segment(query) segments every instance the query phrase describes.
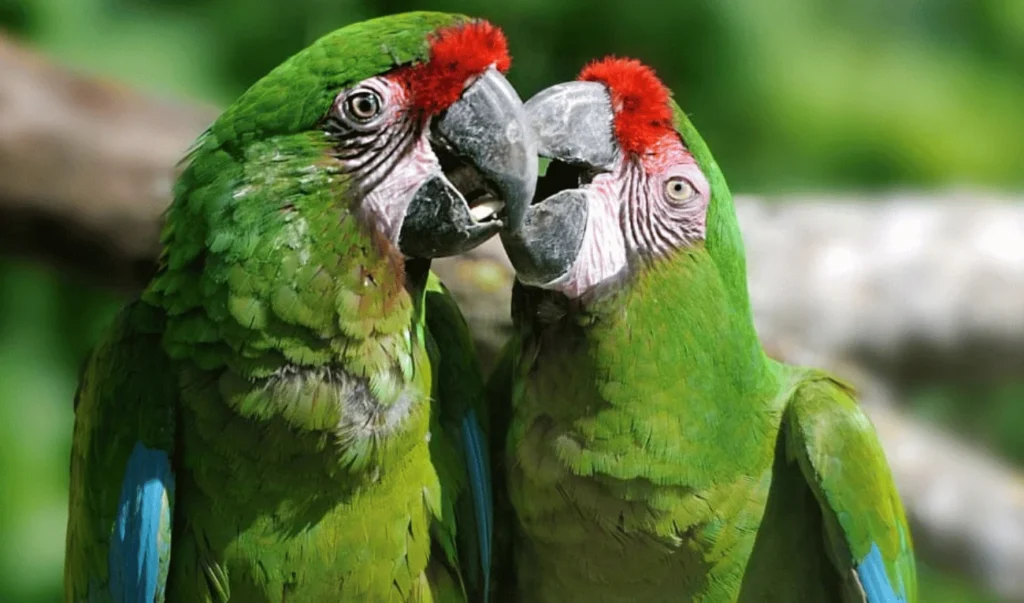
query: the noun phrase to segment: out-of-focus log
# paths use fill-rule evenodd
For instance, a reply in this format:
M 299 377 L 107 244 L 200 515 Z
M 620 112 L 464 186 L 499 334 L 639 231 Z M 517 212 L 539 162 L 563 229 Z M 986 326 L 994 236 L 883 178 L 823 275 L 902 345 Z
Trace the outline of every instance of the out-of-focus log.
M 1024 361 L 1024 201 L 991 193 L 953 193 L 927 195 L 901 194 L 867 198 L 812 196 L 765 199 L 742 196 L 736 201 L 747 246 L 752 300 L 760 332 L 768 340 L 792 340 L 836 358 L 852 358 L 899 382 L 914 379 L 973 380 L 1022 373 Z M 156 100 L 117 85 L 73 74 L 0 37 L 0 178 L 0 251 L 41 258 L 96 283 L 132 291 L 144 284 L 158 250 L 159 220 L 168 202 L 175 163 L 216 114 L 212 108 Z M 493 320 L 496 310 L 477 305 L 468 312 Z M 502 252 L 484 249 L 480 253 L 500 256 Z
M 1021 198 L 991 193 L 956 192 L 932 195 L 900 194 L 869 198 L 789 197 L 776 202 L 744 197 L 736 202 L 747 247 L 752 302 L 760 334 L 768 340 L 790 339 L 822 353 L 854 359 L 895 382 L 925 381 L 975 382 L 986 379 L 1024 376 L 1024 205 Z
M 1024 203 L 1019 199 L 990 194 L 946 193 L 926 197 L 899 193 L 883 198 L 790 197 L 771 200 L 741 195 L 736 201 L 747 252 L 751 298 L 758 329 L 763 339 L 785 345 L 791 343 L 838 360 L 852 360 L 897 383 L 924 380 L 969 383 L 987 379 L 1024 376 Z M 493 240 L 466 259 L 474 266 L 490 266 L 482 261 L 505 262 L 500 246 Z M 493 318 L 492 299 L 466 297 L 468 313 Z
M 767 199 L 742 196 L 736 200 L 747 246 L 753 304 L 762 336 L 774 340 L 791 339 L 836 357 L 851 357 L 896 380 L 943 378 L 965 380 L 1020 374 L 1024 365 L 1024 202 L 995 194 L 963 192 L 928 195 L 900 194 L 867 198 L 808 196 Z M 40 258 L 94 283 L 130 290 L 140 287 L 152 270 L 161 213 L 168 203 L 175 163 L 215 114 L 214 109 L 158 100 L 116 85 L 80 76 L 54 65 L 0 37 L 0 186 L 0 251 Z M 471 311 L 491 316 L 494 312 L 474 307 Z
M 213 108 L 164 101 L 140 94 L 118 84 L 84 77 L 57 66 L 0 35 L 0 251 L 38 258 L 99 284 L 134 290 L 148 275 L 158 251 L 159 218 L 167 205 L 176 163 L 194 139 L 217 115 Z

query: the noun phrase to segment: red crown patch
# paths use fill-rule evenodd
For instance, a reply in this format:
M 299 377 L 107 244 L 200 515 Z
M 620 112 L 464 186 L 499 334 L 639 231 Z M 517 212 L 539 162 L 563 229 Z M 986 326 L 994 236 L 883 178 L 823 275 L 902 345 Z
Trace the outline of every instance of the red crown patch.
M 580 73 L 578 80 L 600 82 L 608 88 L 615 113 L 614 131 L 620 146 L 627 153 L 640 154 L 652 149 L 665 135 L 674 131 L 672 110 L 669 104 L 670 92 L 651 68 L 634 59 L 609 57 L 589 63 Z
M 408 67 L 403 75 L 413 96 L 413 105 L 430 114 L 438 114 L 460 98 L 467 80 L 472 77 L 481 74 L 493 64 L 501 73 L 507 71 L 511 64 L 506 37 L 501 29 L 482 19 L 440 29 L 431 36 L 429 58 L 426 62 Z

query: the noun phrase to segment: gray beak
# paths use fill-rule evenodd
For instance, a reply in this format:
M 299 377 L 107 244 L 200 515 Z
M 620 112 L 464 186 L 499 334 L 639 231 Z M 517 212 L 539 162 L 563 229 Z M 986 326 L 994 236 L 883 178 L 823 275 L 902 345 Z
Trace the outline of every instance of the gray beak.
M 610 171 L 618 159 L 619 153 L 613 130 L 614 113 L 607 90 L 603 84 L 596 82 L 581 82 L 575 81 L 555 85 L 541 91 L 526 102 L 525 107 L 527 116 L 538 140 L 538 152 L 541 156 L 548 157 L 570 164 L 583 165 L 599 170 Z
M 502 231 L 502 242 L 517 273 L 517 279 L 527 285 L 544 287 L 567 273 L 575 262 L 583 243 L 589 209 L 588 190 L 580 175 L 611 171 L 619 160 L 620 152 L 613 133 L 614 112 L 606 89 L 602 84 L 594 82 L 568 82 L 550 87 L 538 93 L 525 104 L 526 112 L 538 142 L 539 155 L 553 159 L 539 185 L 541 194 L 550 195 L 529 206 L 522 221 Z
M 521 224 L 536 189 L 538 164 L 536 143 L 522 102 L 512 86 L 500 72 L 491 68 L 469 85 L 460 97 L 432 126 L 431 141 L 441 160 L 445 174 L 428 180 L 416 193 L 407 211 L 400 235 L 400 247 L 406 256 L 428 258 L 454 255 L 476 247 L 505 227 Z

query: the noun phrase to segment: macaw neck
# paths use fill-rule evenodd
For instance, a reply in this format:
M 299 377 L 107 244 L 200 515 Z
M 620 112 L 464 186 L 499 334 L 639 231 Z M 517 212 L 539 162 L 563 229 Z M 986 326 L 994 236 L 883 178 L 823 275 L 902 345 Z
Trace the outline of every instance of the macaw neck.
M 303 366 L 350 365 L 356 375 L 388 370 L 378 352 L 371 361 L 358 355 L 363 348 L 384 349 L 397 356 L 409 353 L 415 300 L 408 294 L 403 256 L 358 210 L 358 193 L 314 132 L 249 144 L 244 156 L 233 160 L 217 149 L 197 154 L 183 175 L 164 230 L 164 266 L 143 295 L 145 300 L 164 309 L 169 317 L 164 344 L 172 356 L 201 358 L 204 366 L 230 365 L 236 372 L 254 377 L 266 376 L 285 363 Z
M 539 392 L 566 392 L 558 396 L 537 393 L 537 411 L 552 417 L 605 474 L 621 478 L 616 459 L 625 454 L 642 456 L 651 467 L 678 465 L 683 459 L 700 474 L 678 469 L 680 484 L 695 486 L 712 477 L 705 470 L 721 465 L 727 453 L 736 471 L 757 471 L 763 463 L 763 451 L 774 439 L 773 400 L 778 396 L 778 379 L 760 344 L 745 309 L 734 307 L 710 256 L 701 247 L 649 265 L 617 290 L 580 304 L 568 303 L 560 312 L 550 307 L 553 294 L 524 292 L 519 295 L 541 295 L 521 316 L 537 316 L 532 337 L 538 355 L 527 378 Z M 709 443 L 718 441 L 730 442 L 728 453 Z M 546 327 L 541 325 L 544 316 L 559 316 Z
M 599 346 L 614 345 L 615 341 L 635 341 L 638 353 L 650 361 L 664 362 L 668 366 L 685 367 L 694 377 L 691 384 L 695 399 L 725 391 L 757 391 L 764 380 L 765 355 L 751 320 L 749 309 L 729 295 L 715 263 L 701 245 L 678 253 L 671 257 L 652 262 L 636 272 L 618 291 L 606 293 L 585 304 L 582 311 L 594 320 L 588 328 L 588 339 Z

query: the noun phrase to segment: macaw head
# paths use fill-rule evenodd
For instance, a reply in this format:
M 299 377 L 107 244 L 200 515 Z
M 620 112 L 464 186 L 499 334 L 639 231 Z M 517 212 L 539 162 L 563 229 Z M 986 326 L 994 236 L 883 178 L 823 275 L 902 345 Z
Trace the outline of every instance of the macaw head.
M 337 202 L 348 206 L 408 257 L 429 258 L 456 254 L 478 245 L 507 224 L 519 220 L 535 189 L 537 166 L 535 144 L 518 95 L 503 75 L 510 65 L 507 43 L 501 30 L 486 21 L 440 13 L 417 12 L 379 18 L 347 26 L 328 34 L 280 65 L 246 91 L 213 125 L 202 141 L 198 152 L 226 152 L 242 162 L 259 151 L 262 163 L 273 163 L 275 154 L 283 165 L 297 166 L 285 174 L 300 192 L 313 175 L 330 174 L 330 183 L 343 193 Z M 267 213 L 289 203 L 287 198 L 264 199 Z M 239 191 L 237 203 L 246 202 Z
M 551 160 L 538 185 L 537 197 L 517 228 L 506 228 L 501 237 L 522 284 L 563 292 L 568 298 L 579 298 L 607 284 L 620 282 L 637 274 L 650 265 L 684 250 L 705 253 L 717 245 L 723 255 L 737 256 L 742 266 L 742 251 L 728 189 L 706 146 L 670 97 L 670 92 L 650 68 L 632 59 L 608 58 L 586 65 L 576 81 L 559 84 L 542 91 L 526 102 L 526 110 L 538 140 L 538 154 Z M 733 221 L 724 220 L 728 237 L 713 233 L 716 243 L 709 245 L 709 215 L 726 212 Z

